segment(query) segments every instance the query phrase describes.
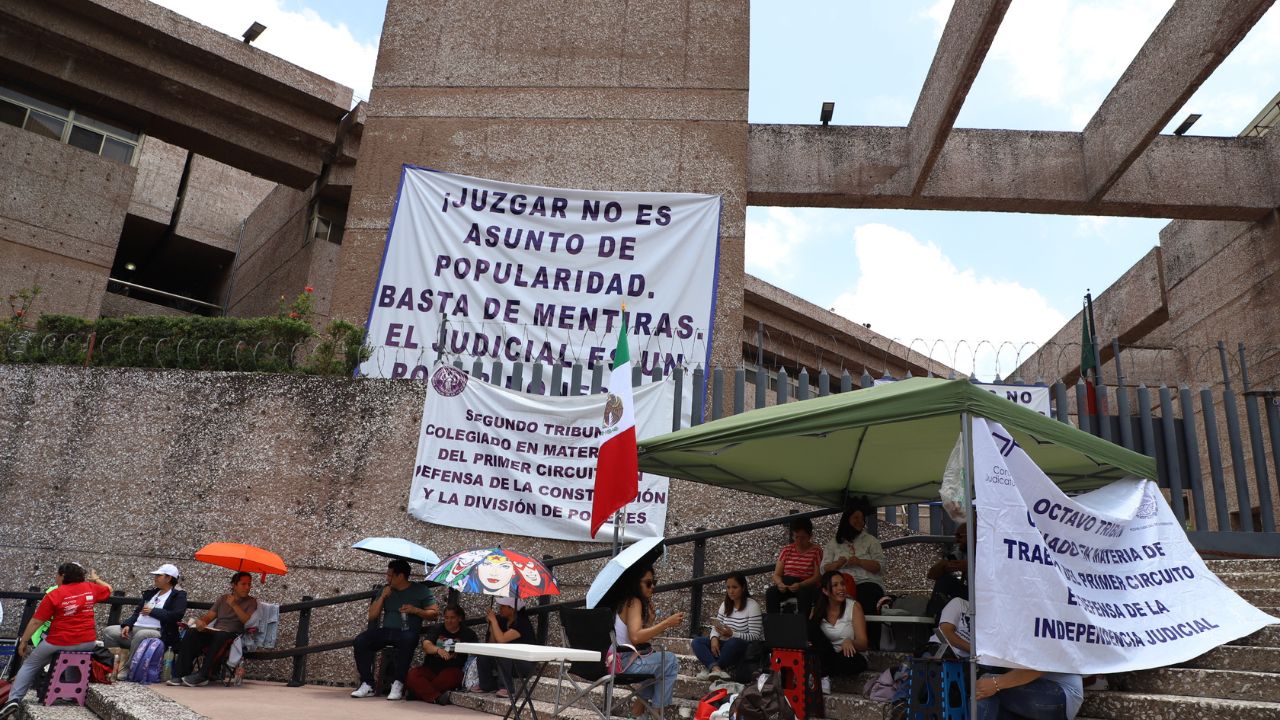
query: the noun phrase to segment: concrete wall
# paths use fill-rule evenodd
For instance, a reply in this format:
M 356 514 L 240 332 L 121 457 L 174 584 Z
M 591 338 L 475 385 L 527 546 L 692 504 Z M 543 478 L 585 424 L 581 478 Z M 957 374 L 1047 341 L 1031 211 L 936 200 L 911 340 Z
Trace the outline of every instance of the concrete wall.
M 135 181 L 136 169 L 8 125 L 0 125 L 0 297 L 37 284 L 44 290 L 32 308 L 33 318 L 45 312 L 97 316 Z
M 720 365 L 738 364 L 742 353 L 736 330 L 741 321 L 747 156 L 748 4 L 745 0 L 676 0 L 658 3 L 620 3 L 609 0 L 531 4 L 509 0 L 478 5 L 428 0 L 392 0 L 388 5 L 338 273 L 333 315 L 363 322 L 367 316 L 402 162 L 517 183 L 605 190 L 700 192 L 723 195 L 716 328 L 735 330 L 718 334 L 712 357 Z
M 50 582 L 55 564 L 72 558 L 98 569 L 110 583 L 133 594 L 148 584 L 147 572 L 166 560 L 179 563 L 193 598 L 209 599 L 222 589 L 229 573 L 192 561 L 193 551 L 209 541 L 249 542 L 279 552 L 292 571 L 255 587 L 254 593 L 269 602 L 294 601 L 305 595 L 321 597 L 368 589 L 381 578 L 386 561 L 348 548 L 365 536 L 403 536 L 442 553 L 499 543 L 539 555 L 563 556 L 604 546 L 433 526 L 413 519 L 404 511 L 424 391 L 420 383 L 250 374 L 0 366 L 0 505 L 5 507 L 0 530 L 8 540 L 0 549 L 0 588 L 21 589 Z M 672 481 L 667 535 L 731 525 L 784 514 L 796 505 L 681 481 Z M 708 572 L 771 562 L 786 533 L 780 528 L 708 543 Z M 315 611 L 312 643 L 348 638 L 363 626 L 363 603 Z M 343 682 L 354 680 L 348 651 L 312 657 L 311 678 Z M 890 555 L 889 580 L 893 588 L 921 588 L 923 571 L 912 554 Z M 599 562 L 557 572 L 566 597 L 581 597 Z M 664 579 L 687 578 L 691 545 L 674 549 Z M 283 626 L 281 645 L 292 646 L 295 619 L 290 615 Z M 7 630 L 16 628 L 18 604 L 6 603 Z M 831 537 L 833 518 L 818 522 L 818 541 Z M 288 664 L 272 663 L 266 671 L 284 675 Z M 708 588 L 708 604 L 721 589 Z M 885 527 L 882 539 L 896 535 Z

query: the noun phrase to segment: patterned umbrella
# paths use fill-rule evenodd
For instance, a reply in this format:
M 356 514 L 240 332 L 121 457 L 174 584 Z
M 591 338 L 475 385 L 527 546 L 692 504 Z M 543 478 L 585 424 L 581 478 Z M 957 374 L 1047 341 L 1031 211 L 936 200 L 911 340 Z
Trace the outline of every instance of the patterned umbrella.
M 545 595 L 559 595 L 560 591 L 552 574 L 541 562 L 524 554 L 496 547 L 459 552 L 442 560 L 427 577 L 428 581 L 437 583 L 456 590 L 499 597 L 513 597 L 522 599 Z

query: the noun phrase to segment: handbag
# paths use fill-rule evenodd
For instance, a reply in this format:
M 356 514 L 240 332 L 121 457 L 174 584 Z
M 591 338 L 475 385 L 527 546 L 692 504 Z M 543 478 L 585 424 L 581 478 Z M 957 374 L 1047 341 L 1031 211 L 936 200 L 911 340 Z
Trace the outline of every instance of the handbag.
M 477 656 L 469 656 L 464 666 L 462 688 L 466 690 L 479 686 L 479 674 Z
M 654 651 L 651 643 L 643 643 L 636 646 L 623 645 L 611 647 L 606 654 L 605 661 L 606 667 L 610 674 L 616 675 L 625 673 L 637 658 L 650 655 Z M 628 656 L 624 661 L 623 654 Z

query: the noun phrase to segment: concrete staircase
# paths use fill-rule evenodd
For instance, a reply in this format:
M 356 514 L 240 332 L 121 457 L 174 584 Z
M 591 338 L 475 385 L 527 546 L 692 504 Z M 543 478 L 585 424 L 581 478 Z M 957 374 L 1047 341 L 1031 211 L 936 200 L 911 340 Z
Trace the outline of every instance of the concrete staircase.
M 1280 625 L 1272 625 L 1180 665 L 1108 676 L 1109 691 L 1088 691 L 1078 720 L 1199 720 L 1206 717 L 1222 720 L 1275 720 L 1280 718 Z M 1246 599 L 1270 614 L 1280 617 L 1280 560 L 1210 560 L 1209 568 Z M 870 669 L 855 679 L 835 679 L 832 694 L 826 698 L 827 717 L 843 720 L 881 720 L 886 714 L 887 705 L 862 698 L 861 691 L 867 680 L 904 657 L 901 653 L 870 652 Z M 658 644 L 679 655 L 680 669 L 675 695 L 680 715 L 690 717 L 699 697 L 706 691 L 707 683 L 694 678 L 701 668 L 689 650 L 688 639 L 662 638 Z M 507 709 L 507 701 L 491 695 L 474 695 L 457 692 L 451 694 L 455 704 L 501 716 Z M 557 683 L 555 677 L 544 677 L 535 692 L 539 714 L 551 718 Z M 562 712 L 559 717 L 569 720 L 588 720 L 595 715 L 583 706 Z M 626 717 L 627 706 L 615 708 L 615 716 Z

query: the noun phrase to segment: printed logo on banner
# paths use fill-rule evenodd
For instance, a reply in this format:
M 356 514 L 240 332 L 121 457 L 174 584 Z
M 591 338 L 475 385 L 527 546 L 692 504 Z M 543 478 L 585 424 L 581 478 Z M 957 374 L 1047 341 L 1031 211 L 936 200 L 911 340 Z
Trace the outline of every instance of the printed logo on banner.
M 1136 513 L 1137 518 L 1146 519 L 1154 518 L 1158 514 L 1159 508 L 1156 497 L 1157 494 L 1152 486 L 1148 485 L 1146 489 L 1141 503 Z
M 451 366 L 443 365 L 437 369 L 432 378 L 432 388 L 440 395 L 444 397 L 453 397 L 458 395 L 465 389 L 469 376 L 460 370 Z
M 605 402 L 603 416 L 603 431 L 611 434 L 617 431 L 615 427 L 622 418 L 624 414 L 624 405 L 622 400 L 617 394 L 609 393 Z

